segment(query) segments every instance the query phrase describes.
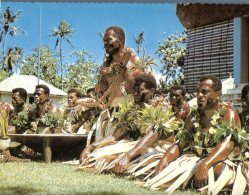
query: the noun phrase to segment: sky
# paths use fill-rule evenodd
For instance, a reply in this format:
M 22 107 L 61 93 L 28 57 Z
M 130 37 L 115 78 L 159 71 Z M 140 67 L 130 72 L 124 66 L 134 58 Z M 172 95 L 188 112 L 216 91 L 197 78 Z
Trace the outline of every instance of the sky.
M 70 39 L 76 49 L 73 48 L 65 42 L 63 44 L 63 52 L 67 61 L 73 60 L 69 56 L 75 49 L 80 50 L 85 49 L 90 53 L 97 64 L 101 64 L 103 60 L 104 52 L 102 39 L 99 34 L 101 32 L 103 33 L 107 27 L 114 25 L 120 26 L 125 30 L 126 36 L 126 47 L 136 48 L 134 37 L 137 37 L 139 33 L 143 31 L 145 40 L 143 46 L 145 49 L 146 54 L 153 56 L 156 60 L 157 65 L 161 63 L 156 54 L 160 41 L 162 42 L 164 38 L 173 33 L 185 31 L 176 15 L 176 4 L 168 3 L 147 4 L 137 3 L 24 3 L 20 2 L 16 3 L 4 2 L 1 5 L 1 9 L 3 13 L 8 5 L 13 13 L 19 10 L 23 11 L 15 24 L 26 32 L 25 35 L 21 34 L 13 38 L 8 36 L 7 42 L 7 46 L 18 47 L 24 48 L 24 55 L 31 54 L 31 49 L 39 46 L 39 43 L 49 45 L 51 49 L 55 49 L 55 38 L 48 35 L 52 33 L 51 29 L 57 27 L 62 19 L 70 24 L 75 31 Z M 158 72 L 157 67 L 154 72 Z

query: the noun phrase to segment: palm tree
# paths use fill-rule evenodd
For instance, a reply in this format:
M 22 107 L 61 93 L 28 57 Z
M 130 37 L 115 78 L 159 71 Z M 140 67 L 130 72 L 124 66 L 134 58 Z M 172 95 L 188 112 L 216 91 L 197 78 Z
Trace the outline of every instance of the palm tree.
M 22 57 L 22 49 L 18 47 L 15 47 L 13 51 L 13 48 L 9 48 L 7 54 L 4 59 L 4 63 L 5 71 L 8 73 L 9 77 L 12 73 L 12 71 L 14 67 L 15 64 L 16 66 L 21 59 Z
M 2 28 L 0 32 L 0 42 L 2 42 L 2 69 L 4 69 L 5 47 L 5 46 L 7 35 L 9 35 L 13 37 L 16 35 L 17 35 L 18 32 L 25 33 L 22 29 L 14 25 L 14 24 L 16 21 L 21 12 L 22 11 L 17 11 L 16 13 L 12 14 L 10 10 L 10 7 L 7 7 L 3 15 L 1 20 L 2 26 Z
M 59 56 L 60 60 L 61 76 L 61 87 L 63 90 L 63 65 L 62 48 L 62 40 L 67 40 L 65 41 L 74 48 L 73 44 L 71 42 L 68 37 L 71 37 L 74 31 L 75 30 L 70 27 L 72 26 L 65 21 L 63 19 L 59 24 L 59 26 L 52 29 L 52 34 L 49 36 L 53 36 L 56 37 L 55 47 L 56 49 L 59 45 Z

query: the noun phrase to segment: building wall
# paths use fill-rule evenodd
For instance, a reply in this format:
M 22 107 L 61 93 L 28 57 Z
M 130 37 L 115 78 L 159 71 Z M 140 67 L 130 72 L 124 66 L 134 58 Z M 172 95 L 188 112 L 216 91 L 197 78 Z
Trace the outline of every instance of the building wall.
M 204 75 L 215 75 L 222 79 L 228 78 L 231 73 L 233 76 L 234 54 L 234 23 L 233 19 L 228 21 L 188 30 L 187 33 L 187 50 L 185 58 L 184 69 L 184 83 L 188 92 L 191 93 L 196 91 L 196 88 L 199 78 Z

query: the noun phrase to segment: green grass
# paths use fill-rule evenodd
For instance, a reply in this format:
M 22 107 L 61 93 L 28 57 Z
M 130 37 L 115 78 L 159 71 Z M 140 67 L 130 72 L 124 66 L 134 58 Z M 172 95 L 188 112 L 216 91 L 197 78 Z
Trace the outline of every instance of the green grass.
M 30 163 L 0 163 L 0 194 L 95 194 L 99 195 L 110 194 L 140 194 L 144 195 L 151 194 L 156 195 L 165 194 L 165 192 L 159 191 L 151 191 L 136 184 L 134 180 L 122 177 L 123 178 L 110 174 L 102 175 L 86 172 L 75 170 L 75 166 L 66 165 L 61 163 L 53 163 L 49 164 L 41 163 Z M 183 193 L 179 191 L 175 194 L 191 194 L 194 193 L 190 191 Z

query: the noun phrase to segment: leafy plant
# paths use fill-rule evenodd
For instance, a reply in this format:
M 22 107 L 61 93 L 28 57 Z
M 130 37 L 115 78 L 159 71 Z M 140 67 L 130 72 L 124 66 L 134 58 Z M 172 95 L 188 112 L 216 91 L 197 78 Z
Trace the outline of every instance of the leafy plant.
M 58 64 L 58 60 L 55 55 L 47 45 L 42 45 L 40 49 L 40 78 L 49 83 L 57 87 L 60 87 L 60 79 L 58 75 L 57 74 L 57 70 L 59 66 Z M 32 53 L 26 56 L 24 60 L 22 60 L 21 73 L 21 74 L 38 76 L 37 69 L 38 71 L 38 65 L 39 49 L 37 48 L 32 48 Z
M 174 113 L 169 110 L 170 109 L 164 110 L 161 105 L 159 105 L 156 107 L 150 106 L 152 105 L 145 104 L 145 108 L 137 112 L 139 112 L 140 113 L 139 118 L 139 124 L 141 127 L 141 133 L 146 133 L 145 131 L 149 126 L 153 126 L 159 130 L 160 130 L 167 136 L 168 134 L 173 132 L 178 129 L 178 127 L 180 123 L 181 122 L 177 121 L 175 117 L 173 117 Z
M 119 108 L 118 112 L 114 113 L 114 117 L 116 118 L 118 122 L 117 123 L 117 128 L 124 126 L 128 126 L 132 129 L 130 130 L 134 130 L 138 128 L 136 124 L 136 121 L 138 113 L 137 109 L 133 102 L 129 102 L 127 101 L 125 102 L 117 104 L 119 105 L 118 110 Z
M 14 37 L 18 32 L 25 33 L 23 30 L 15 25 L 14 24 L 17 20 L 19 16 L 21 13 L 21 11 L 17 11 L 16 13 L 12 13 L 12 12 L 10 9 L 10 7 L 7 7 L 4 13 L 1 13 L 1 27 L 2 27 L 0 31 L 0 42 L 2 42 L 2 69 L 4 69 L 4 64 L 5 52 L 5 45 L 7 36 L 9 35 L 12 37 Z
M 62 114 L 61 113 L 57 113 L 49 112 L 45 114 L 44 117 L 41 118 L 39 122 L 40 122 L 46 126 L 50 127 L 50 128 L 54 129 L 58 127 L 63 127 L 64 123 L 64 119 Z
M 164 78 L 160 80 L 160 84 L 162 89 L 167 91 L 168 90 L 169 90 L 172 85 L 176 84 L 180 84 L 184 77 L 183 73 L 184 57 L 186 53 L 186 39 L 187 37 L 185 32 L 181 33 L 176 33 L 169 36 L 160 43 L 158 48 L 157 53 L 160 58 L 163 65 L 160 71 Z
M 84 50 L 74 51 L 71 57 L 75 58 L 75 62 L 67 66 L 67 78 L 65 78 L 65 88 L 75 88 L 79 89 L 82 93 L 85 93 L 87 89 L 92 87 L 93 86 L 94 86 L 97 81 L 96 78 L 97 66 L 92 57 L 87 51 L 88 50 L 82 49 Z
M 15 116 L 11 119 L 12 125 L 16 127 L 16 129 L 20 130 L 25 129 L 29 128 L 28 127 L 29 121 L 29 116 L 27 111 L 22 111 L 18 113 L 17 116 Z

